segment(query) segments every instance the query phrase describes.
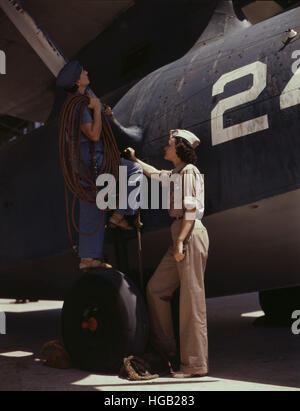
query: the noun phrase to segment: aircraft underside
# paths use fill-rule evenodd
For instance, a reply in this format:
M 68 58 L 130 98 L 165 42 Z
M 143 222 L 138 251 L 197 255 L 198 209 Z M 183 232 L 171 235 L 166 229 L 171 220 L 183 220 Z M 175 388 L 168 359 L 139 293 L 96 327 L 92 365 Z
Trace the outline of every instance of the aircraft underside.
M 223 295 L 299 284 L 298 273 L 299 259 L 297 251 L 300 239 L 297 212 L 299 201 L 300 174 L 298 156 L 300 148 L 298 139 L 299 75 L 290 70 L 295 60 L 292 56 L 299 46 L 298 38 L 285 48 L 282 42 L 286 37 L 285 31 L 290 27 L 298 28 L 300 9 L 297 8 L 252 27 L 236 20 L 231 30 L 223 31 L 223 36 L 204 41 L 210 28 L 200 38 L 192 50 L 182 58 L 150 74 L 128 92 L 115 108 L 116 117 L 125 125 L 139 125 L 144 129 L 143 143 L 138 152 L 142 159 L 162 168 L 171 166 L 162 161 L 162 151 L 168 139 L 168 129 L 183 128 L 191 129 L 201 138 L 202 144 L 198 152 L 200 170 L 205 175 L 206 193 L 206 212 L 204 221 L 210 236 L 210 252 L 207 270 L 207 296 Z M 58 157 L 57 122 L 57 117 L 33 133 L 1 150 L 0 181 L 3 203 L 0 232 L 3 243 L 1 250 L 1 297 L 24 295 L 39 298 L 63 298 L 68 287 L 80 274 L 77 268 L 78 261 L 72 256 L 65 223 L 64 190 Z M 169 222 L 165 214 L 156 215 L 144 212 L 145 230 L 143 238 L 144 268 L 149 278 L 168 245 L 167 229 Z M 136 244 L 130 245 L 128 275 L 136 276 L 136 266 L 131 266 L 136 260 Z M 111 246 L 107 253 L 114 260 Z M 124 252 L 122 265 L 127 257 Z

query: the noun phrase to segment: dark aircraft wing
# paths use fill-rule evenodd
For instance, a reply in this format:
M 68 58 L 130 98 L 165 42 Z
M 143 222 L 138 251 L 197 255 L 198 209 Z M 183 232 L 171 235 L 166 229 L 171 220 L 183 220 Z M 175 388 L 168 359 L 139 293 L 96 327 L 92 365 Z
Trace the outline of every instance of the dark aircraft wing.
M 54 77 L 50 71 L 0 8 L 0 50 L 5 51 L 7 64 L 6 75 L 0 76 L 0 115 L 8 115 L 32 121 L 38 121 L 42 122 L 46 120 L 53 101 L 53 95 L 52 88 Z M 41 25 L 64 52 L 68 59 L 72 59 L 83 47 L 94 39 L 102 32 L 109 27 L 116 18 L 135 3 L 131 0 L 116 0 L 112 1 L 98 0 L 25 0 L 26 5 Z
M 109 103 L 115 103 L 132 85 L 150 72 L 181 57 L 195 44 L 210 21 L 219 0 L 42 0 L 17 0 L 21 4 L 27 7 L 68 59 L 80 56 L 93 72 L 93 60 L 102 60 L 102 72 L 93 73 L 92 83 L 96 85 L 96 89 L 101 89 L 100 96 L 107 98 L 117 89 L 121 91 Z M 33 122 L 45 122 L 49 116 L 54 99 L 53 86 L 55 77 L 1 9 L 3 3 L 17 3 L 13 0 L 0 0 L 0 49 L 6 53 L 6 75 L 0 75 L 0 136 L 5 139 L 5 134 L 12 136 L 22 132 L 28 121 Z M 273 1 L 234 0 L 236 13 L 254 23 L 282 11 L 285 7 L 295 3 L 295 0 Z M 218 35 L 218 30 L 224 26 L 220 21 L 223 17 L 214 16 L 217 20 L 213 33 L 209 33 L 208 40 Z M 262 13 L 261 3 L 265 3 Z
M 6 75 L 0 75 L 0 142 L 22 133 L 28 122 L 45 122 L 50 114 L 54 99 L 54 76 L 22 35 L 16 28 L 2 8 L 6 4 L 14 5 L 19 4 L 33 15 L 35 20 L 54 42 L 68 59 L 79 58 L 87 67 L 92 75 L 92 84 L 96 84 L 96 92 L 110 104 L 114 104 L 134 83 L 153 70 L 182 56 L 196 41 L 209 22 L 218 0 L 145 0 L 0 0 L 0 50 L 6 53 Z M 101 71 L 93 72 L 96 60 L 102 60 Z M 116 89 L 121 92 L 112 99 L 107 98 Z

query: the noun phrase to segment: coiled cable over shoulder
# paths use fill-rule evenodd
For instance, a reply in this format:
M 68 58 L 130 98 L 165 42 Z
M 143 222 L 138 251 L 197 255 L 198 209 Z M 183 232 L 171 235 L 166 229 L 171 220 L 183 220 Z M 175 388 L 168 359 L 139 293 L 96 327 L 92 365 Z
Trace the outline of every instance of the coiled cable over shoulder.
M 104 162 L 99 166 L 96 161 L 95 150 L 95 143 L 91 141 L 90 146 L 92 161 L 92 169 L 82 160 L 81 149 L 81 132 L 80 128 L 82 120 L 83 111 L 89 104 L 90 100 L 88 96 L 79 94 L 71 94 L 66 100 L 61 110 L 59 121 L 59 150 L 61 166 L 65 184 L 67 226 L 72 245 L 74 245 L 70 219 L 69 191 L 73 197 L 71 210 L 73 226 L 78 233 L 82 235 L 91 236 L 98 232 L 104 223 L 104 214 L 98 227 L 91 233 L 84 233 L 79 230 L 75 220 L 75 206 L 77 200 L 84 201 L 97 208 L 96 201 L 97 191 L 96 180 L 99 175 L 104 173 L 111 174 L 118 180 L 119 172 L 119 167 L 121 164 L 121 160 L 118 146 L 110 125 L 104 113 L 101 111 L 102 128 L 101 137 L 104 148 Z

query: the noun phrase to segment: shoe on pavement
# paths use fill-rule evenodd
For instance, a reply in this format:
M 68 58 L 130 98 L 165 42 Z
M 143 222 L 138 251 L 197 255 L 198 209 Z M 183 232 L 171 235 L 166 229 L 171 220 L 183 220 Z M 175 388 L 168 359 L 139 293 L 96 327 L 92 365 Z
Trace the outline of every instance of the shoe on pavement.
M 196 374 L 180 372 L 176 372 L 172 374 L 172 378 L 182 379 L 187 378 L 200 378 L 204 377 L 208 375 L 206 372 L 206 374 L 194 373 Z
M 124 216 L 120 216 L 116 217 L 116 215 L 113 215 L 109 220 L 109 227 L 113 229 L 118 228 L 119 228 L 126 231 L 130 231 L 134 230 L 134 227 L 129 224 L 127 220 Z
M 112 267 L 111 265 L 107 263 L 96 259 L 84 258 L 82 258 L 79 266 L 80 270 L 87 272 L 89 269 L 98 268 L 104 268 L 111 269 Z
M 168 358 L 168 362 L 171 373 L 172 374 L 173 374 L 180 371 L 180 360 L 178 356 L 176 355 L 172 356 L 169 356 Z

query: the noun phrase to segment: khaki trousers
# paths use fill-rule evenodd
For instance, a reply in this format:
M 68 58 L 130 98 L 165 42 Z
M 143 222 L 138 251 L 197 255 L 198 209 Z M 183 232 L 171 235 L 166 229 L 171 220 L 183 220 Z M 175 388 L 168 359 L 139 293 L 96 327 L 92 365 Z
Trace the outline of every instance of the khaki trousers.
M 204 276 L 208 254 L 209 244 L 208 232 L 200 220 L 196 220 L 193 229 L 185 242 L 185 259 L 178 264 L 174 258 L 173 247 L 171 246 L 147 285 L 147 297 L 154 344 L 167 355 L 171 356 L 176 354 L 176 342 L 173 327 L 171 305 L 171 298 L 175 290 L 180 286 L 180 317 L 179 321 L 180 327 L 181 371 L 187 373 L 204 374 L 208 372 L 208 349 L 206 307 Z M 181 230 L 182 220 L 178 220 L 172 224 L 171 231 L 174 245 Z

